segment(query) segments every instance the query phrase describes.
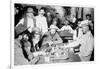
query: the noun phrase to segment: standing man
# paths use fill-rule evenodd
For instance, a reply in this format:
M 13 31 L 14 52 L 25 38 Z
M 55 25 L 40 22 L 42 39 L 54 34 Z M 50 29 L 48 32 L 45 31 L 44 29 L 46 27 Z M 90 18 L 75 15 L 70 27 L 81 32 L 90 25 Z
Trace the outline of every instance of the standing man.
M 50 27 L 52 21 L 52 17 L 50 12 L 47 12 L 47 19 L 48 27 Z
M 29 7 L 28 9 L 27 7 L 27 11 L 23 18 L 22 18 L 16 26 L 16 28 L 15 28 L 17 33 L 20 33 L 26 30 L 27 29 L 29 33 L 31 33 L 33 28 L 37 25 L 35 24 L 36 22 L 35 18 L 33 14 L 34 13 L 33 8 Z
M 48 27 L 46 17 L 43 15 L 45 14 L 44 9 L 40 9 L 38 15 L 37 17 L 36 15 L 36 25 L 40 30 L 42 33 L 42 35 L 46 32 L 48 31 Z
M 81 60 L 84 61 L 89 61 L 92 53 L 93 52 L 93 48 L 94 44 L 93 37 L 90 31 L 88 26 L 86 25 L 82 25 L 82 29 L 83 35 L 82 36 L 71 43 L 68 43 L 70 44 L 66 46 L 68 47 L 72 47 L 73 48 L 79 45 L 81 45 L 79 49 L 81 51 L 77 54 L 79 54 Z

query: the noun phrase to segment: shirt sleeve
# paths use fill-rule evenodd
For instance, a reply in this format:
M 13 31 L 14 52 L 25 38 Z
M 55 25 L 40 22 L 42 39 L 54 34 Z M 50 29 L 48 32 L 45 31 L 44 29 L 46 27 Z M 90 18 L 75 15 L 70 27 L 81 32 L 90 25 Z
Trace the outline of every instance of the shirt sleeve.
M 75 47 L 79 45 L 80 43 L 80 41 L 78 40 L 74 41 L 73 42 L 68 44 L 67 47 Z
M 68 26 L 68 30 L 71 30 L 72 32 L 72 30 L 71 26 Z
M 90 36 L 87 41 L 86 44 L 87 47 L 86 52 L 87 53 L 86 56 L 92 55 L 91 54 L 93 50 L 94 42 L 93 37 Z
M 15 26 L 18 27 L 19 24 L 24 24 L 24 18 L 23 18 L 18 22 L 19 23 Z
M 37 16 L 35 17 L 36 21 L 36 27 L 41 28 L 39 27 L 40 23 L 39 25 L 39 20 Z
M 64 31 L 64 25 L 61 29 L 61 31 Z
M 48 27 L 47 22 L 46 18 L 44 18 L 44 22 L 43 33 L 47 32 L 48 30 L 48 28 L 47 25 Z

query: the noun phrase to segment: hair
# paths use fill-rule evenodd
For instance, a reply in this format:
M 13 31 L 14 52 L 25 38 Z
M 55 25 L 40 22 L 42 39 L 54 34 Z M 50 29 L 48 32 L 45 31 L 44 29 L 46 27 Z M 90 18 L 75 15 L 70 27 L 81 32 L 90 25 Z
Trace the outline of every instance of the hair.
M 39 11 L 42 10 L 44 10 L 45 13 L 45 8 L 43 7 L 39 9 Z
M 33 31 L 31 34 L 31 36 L 32 40 L 35 36 L 34 36 L 36 33 L 36 31 Z M 41 33 L 39 34 L 40 36 L 41 39 Z
M 83 21 L 83 19 L 81 18 L 79 18 L 78 21 Z
M 88 15 L 91 19 L 91 14 L 86 14 L 86 18 Z

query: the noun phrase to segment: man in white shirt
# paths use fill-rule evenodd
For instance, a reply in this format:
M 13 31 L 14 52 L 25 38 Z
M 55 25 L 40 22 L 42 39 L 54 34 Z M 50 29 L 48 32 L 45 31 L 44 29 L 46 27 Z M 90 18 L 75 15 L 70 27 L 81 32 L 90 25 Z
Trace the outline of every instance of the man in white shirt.
M 69 20 L 68 22 L 66 19 L 65 24 L 61 29 L 61 31 L 66 31 L 73 32 L 73 30 L 69 24 L 68 26 L 69 22 Z
M 94 44 L 93 37 L 90 31 L 89 32 L 89 27 L 87 25 L 83 25 L 82 27 L 83 35 L 82 36 L 71 43 L 68 43 L 70 44 L 66 47 L 72 47 L 73 48 L 79 45 L 80 44 L 81 44 L 80 48 L 80 52 L 78 53 L 80 57 L 81 60 L 84 61 L 89 61 L 92 53 Z
M 60 32 L 60 30 L 57 25 L 57 19 L 55 18 L 54 17 L 53 22 L 50 26 L 50 28 L 53 27 L 51 28 L 56 28 L 58 32 L 59 30 Z
M 46 17 L 44 15 L 45 11 L 44 13 L 44 9 L 40 9 L 39 12 L 38 16 L 36 16 L 36 27 L 37 27 L 41 30 L 42 34 L 42 35 L 46 32 L 48 31 L 48 27 Z
M 33 14 L 34 10 L 33 12 L 33 8 L 29 7 L 27 10 L 27 12 L 25 16 L 24 15 L 24 19 L 23 17 L 16 26 L 17 28 L 20 24 L 21 27 L 21 25 L 27 29 L 29 29 L 27 30 L 31 33 L 33 28 L 35 27 L 35 22 L 36 22 L 35 18 Z M 23 30 L 25 29 L 20 29 Z

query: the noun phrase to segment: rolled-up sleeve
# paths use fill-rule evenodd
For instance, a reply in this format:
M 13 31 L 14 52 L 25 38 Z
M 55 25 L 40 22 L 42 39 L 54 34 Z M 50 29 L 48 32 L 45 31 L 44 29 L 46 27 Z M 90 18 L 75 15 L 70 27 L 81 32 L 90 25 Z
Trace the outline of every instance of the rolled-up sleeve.
M 16 27 L 20 24 L 22 24 L 23 26 L 24 22 L 24 18 L 22 18 L 18 23 L 16 26 Z

